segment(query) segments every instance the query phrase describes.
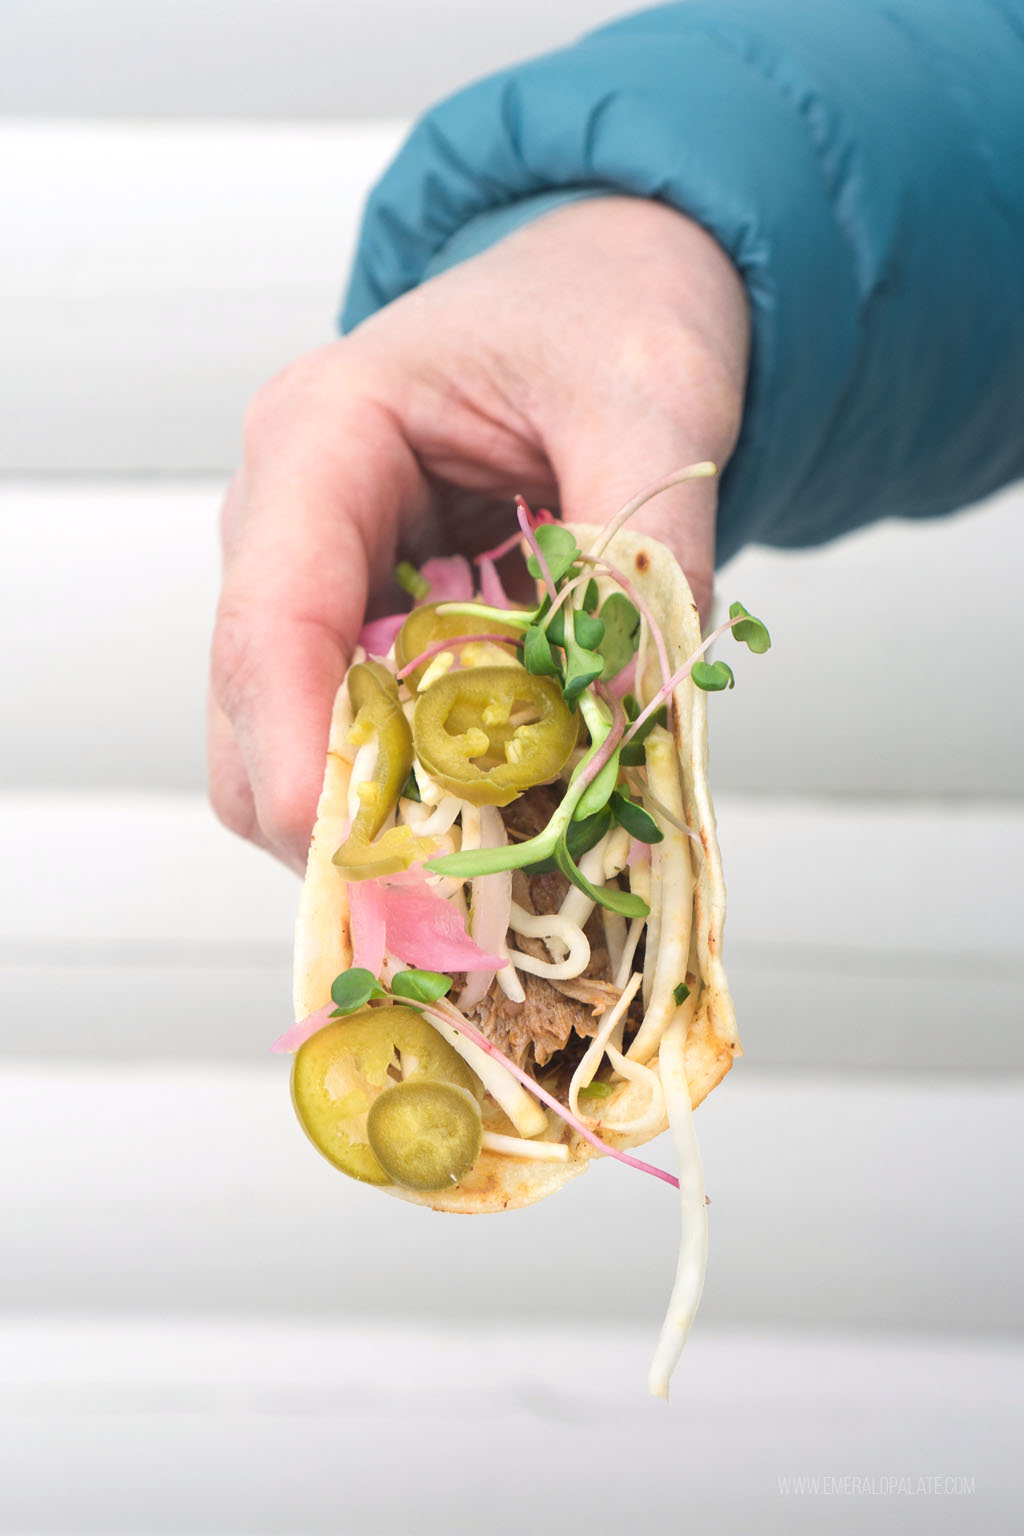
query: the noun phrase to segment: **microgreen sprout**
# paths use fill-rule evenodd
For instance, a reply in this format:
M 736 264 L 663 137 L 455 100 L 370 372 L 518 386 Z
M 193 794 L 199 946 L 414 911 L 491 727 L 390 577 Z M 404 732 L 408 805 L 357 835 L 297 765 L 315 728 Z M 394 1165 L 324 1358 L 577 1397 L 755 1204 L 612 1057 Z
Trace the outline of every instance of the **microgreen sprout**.
M 648 844 L 660 843 L 665 835 L 648 811 L 617 790 L 611 794 L 609 805 L 612 814 L 617 822 L 636 840 Z
M 525 631 L 523 655 L 523 660 L 526 670 L 535 675 L 561 676 L 561 668 L 554 655 L 552 646 L 542 628 L 534 624 Z
M 605 527 L 592 550 L 593 555 L 600 556 L 616 534 L 635 514 L 643 505 L 672 488 L 694 479 L 715 477 L 718 467 L 711 461 L 702 461 L 671 472 L 642 491 L 628 501 Z
M 339 974 L 332 983 L 331 996 L 336 1006 L 335 1011 L 329 1015 L 330 1019 L 342 1018 L 364 1007 L 370 1001 L 386 1000 L 389 994 L 372 972 L 357 966 Z M 391 993 L 406 1000 L 424 1003 L 433 1003 L 447 994 L 453 984 L 450 976 L 432 971 L 410 968 L 396 973 L 391 984 Z
M 688 675 L 702 690 L 715 691 L 734 686 L 734 675 L 725 662 L 700 659 L 717 638 L 731 628 L 752 650 L 765 651 L 770 644 L 767 629 L 740 604 L 733 604 L 728 621 L 712 633 L 676 672 L 672 671 L 666 639 L 648 603 L 625 574 L 603 556 L 617 530 L 648 500 L 685 481 L 715 475 L 715 465 L 705 461 L 671 473 L 628 502 L 599 535 L 590 553 L 583 554 L 570 528 L 548 516 L 533 515 L 521 495 L 515 499 L 520 533 L 480 558 L 495 559 L 521 541 L 528 545 L 527 569 L 543 586 L 543 597 L 534 609 L 499 609 L 478 603 L 439 604 L 438 614 L 470 614 L 522 630 L 522 662 L 528 673 L 557 679 L 567 705 L 582 712 L 591 744 L 571 776 L 563 800 L 545 828 L 527 842 L 439 856 L 425 866 L 430 872 L 465 880 L 518 868 L 559 869 L 597 904 L 629 916 L 648 915 L 643 899 L 616 886 L 595 887 L 582 873 L 576 860 L 617 822 L 639 842 L 657 843 L 664 835 L 650 809 L 631 798 L 636 786 L 619 787 L 621 769 L 644 766 L 644 737 L 667 718 L 672 692 Z M 632 699 L 623 708 L 600 684 L 619 676 L 636 657 L 643 621 L 657 653 L 663 683 L 643 709 Z M 408 675 L 416 666 L 460 642 L 440 641 L 402 669 L 400 677 Z M 596 572 L 604 572 L 618 587 L 602 602 Z M 510 644 L 505 634 L 470 637 Z
M 575 629 L 576 613 L 570 604 L 564 611 L 564 636 L 563 647 L 565 655 L 563 694 L 570 704 L 576 701 L 602 673 L 604 665 L 602 656 L 588 649 L 576 636 Z M 597 622 L 585 614 L 581 617 L 591 625 Z
M 622 592 L 613 592 L 606 600 L 601 609 L 600 618 L 603 628 L 603 633 L 594 646 L 604 660 L 602 678 L 606 681 L 618 675 L 628 664 L 637 651 L 641 616 L 637 606 Z
M 690 674 L 694 685 L 703 691 L 721 691 L 735 686 L 735 678 L 731 668 L 723 661 L 717 660 L 712 663 L 698 661 L 694 663 Z
M 579 549 L 575 538 L 570 529 L 561 523 L 554 522 L 540 526 L 532 533 L 539 552 L 527 559 L 527 570 L 536 579 L 544 575 L 541 559 L 547 564 L 547 574 L 554 588 L 563 580 L 579 556 Z
M 609 807 L 605 807 L 588 818 L 572 819 L 566 832 L 566 845 L 574 861 L 578 861 L 584 854 L 599 843 L 612 827 L 614 818 Z M 523 867 L 529 875 L 551 873 L 559 868 L 553 855 L 546 859 Z
M 521 529 L 495 546 L 474 557 L 474 563 L 479 564 L 486 560 L 497 561 L 517 548 L 524 538 Z M 535 513 L 526 508 L 526 514 L 533 528 L 557 521 L 552 513 L 544 508 L 538 509 Z
M 357 966 L 335 977 L 331 987 L 331 995 L 336 1007 L 330 1018 L 335 1019 L 343 1017 L 365 1006 L 371 999 L 376 1000 L 386 998 L 387 994 L 371 971 Z
M 545 552 L 538 538 L 538 532 L 533 528 L 529 509 L 525 501 L 521 496 L 516 496 L 517 517 L 523 534 L 532 552 L 533 568 L 531 572 L 536 578 L 543 580 L 549 600 L 554 603 L 557 596 L 554 578 L 550 569 Z M 529 570 L 531 562 L 528 558 L 527 565 Z
M 615 787 L 619 771 L 618 753 L 615 748 L 625 729 L 625 715 L 618 701 L 613 701 L 610 713 L 607 704 L 588 694 L 581 702 L 581 711 L 592 740 L 606 744 L 610 738 L 614 738 L 605 760 L 599 769 L 590 773 L 589 781 L 581 798 L 576 813 L 581 818 L 589 817 L 607 803 Z
M 427 970 L 411 968 L 395 973 L 391 983 L 391 990 L 395 996 L 421 1003 L 432 1003 L 447 995 L 453 985 L 452 978 L 445 974 Z
M 741 626 L 745 631 L 741 637 L 750 647 L 762 653 L 770 647 L 770 638 L 766 627 L 737 602 L 730 609 L 730 618 L 712 631 L 681 667 L 667 679 L 625 732 L 623 745 L 630 743 L 646 721 L 662 703 L 669 700 L 676 687 L 689 676 L 704 653 L 724 634 Z M 732 672 L 725 664 L 716 662 L 708 671 L 714 680 L 710 683 L 696 684 L 705 688 L 720 689 L 731 686 Z M 716 672 L 715 667 L 725 670 Z
M 494 607 L 475 601 L 450 601 L 438 604 L 436 611 L 439 616 L 462 615 L 488 618 L 497 623 L 525 630 L 534 622 L 536 609 L 503 609 Z M 480 636 L 468 636 L 467 639 L 476 639 Z M 508 637 L 503 637 L 505 643 L 509 643 Z
M 622 746 L 620 750 L 620 762 L 623 767 L 641 767 L 645 761 L 644 741 L 656 725 L 664 726 L 667 721 L 667 706 L 663 703 L 654 712 L 648 715 L 646 719 Z M 630 724 L 635 721 L 640 712 L 640 706 L 630 694 L 623 700 Z
M 680 982 L 673 990 L 673 998 L 677 1006 L 681 1006 L 684 1001 L 690 996 L 690 987 L 684 982 Z
M 604 570 L 620 586 L 627 597 L 639 611 L 647 623 L 649 632 L 656 648 L 663 680 L 667 680 L 671 673 L 671 668 L 664 636 L 649 606 L 623 572 L 605 559 L 598 559 L 591 555 L 584 555 L 580 557 L 585 564 Z
M 624 776 L 631 793 L 639 797 L 645 807 L 662 822 L 673 827 L 700 846 L 699 832 L 689 826 L 683 821 L 650 789 L 649 785 L 636 774 L 627 772 Z
M 770 648 L 771 644 L 769 633 L 764 623 L 749 613 L 742 604 L 737 601 L 730 605 L 730 618 L 734 621 L 733 633 L 736 640 L 748 645 L 749 649 L 756 654 L 762 654 Z
M 429 595 L 430 589 L 430 584 L 417 568 L 408 561 L 402 560 L 396 566 L 394 572 L 395 580 L 400 587 L 412 596 L 415 601 L 421 601 Z

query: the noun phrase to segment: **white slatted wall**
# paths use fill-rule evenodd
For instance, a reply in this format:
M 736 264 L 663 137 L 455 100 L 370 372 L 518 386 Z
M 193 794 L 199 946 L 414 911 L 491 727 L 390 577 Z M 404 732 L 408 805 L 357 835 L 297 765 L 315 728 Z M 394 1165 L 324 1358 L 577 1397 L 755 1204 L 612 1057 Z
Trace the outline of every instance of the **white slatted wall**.
M 339 1180 L 309 1152 L 291 1121 L 284 1066 L 264 1053 L 287 1018 L 293 879 L 216 828 L 201 796 L 204 662 L 217 579 L 215 515 L 247 395 L 281 362 L 330 336 L 362 198 L 413 110 L 463 77 L 612 15 L 614 6 L 512 7 L 381 5 L 100 5 L 89 29 L 80 6 L 11 6 L 23 68 L 4 53 L 0 163 L 6 233 L 0 246 L 0 848 L 0 1350 L 14 1435 L 0 1441 L 0 1530 L 289 1530 L 289 1477 L 276 1479 L 252 1414 L 260 1403 L 299 1467 L 306 1429 L 315 1447 L 362 1393 L 385 1434 L 396 1434 L 392 1373 L 404 1374 L 419 1416 L 437 1375 L 425 1336 L 441 1337 L 452 1380 L 478 1380 L 480 1350 L 501 1360 L 482 1414 L 521 1416 L 526 1444 L 564 1443 L 574 1414 L 593 1446 L 611 1423 L 675 1458 L 672 1426 L 738 1436 L 748 1471 L 727 1494 L 696 1477 L 694 1504 L 763 1531 L 812 1530 L 811 1510 L 768 1498 L 787 1453 L 757 1446 L 773 1417 L 807 1458 L 946 1460 L 965 1450 L 998 1486 L 1008 1473 L 976 1426 L 1021 1414 L 1012 1370 L 1024 1271 L 1017 1188 L 1020 1163 L 1024 720 L 1016 662 L 1024 493 L 931 526 L 879 526 L 829 549 L 788 556 L 748 550 L 723 575 L 720 587 L 769 619 L 777 645 L 767 659 L 740 658 L 736 693 L 712 699 L 714 763 L 731 899 L 727 943 L 748 1056 L 700 1115 L 713 1216 L 713 1264 L 680 1420 L 654 1421 L 630 1398 L 672 1265 L 673 1221 L 658 1190 L 606 1166 L 538 1212 L 484 1224 L 435 1221 Z M 424 1530 L 450 1506 L 469 1531 L 474 1519 L 403 1429 L 398 1438 L 435 1500 Z M 303 1530 L 336 1529 L 321 1450 L 309 1471 Z M 117 1493 L 83 1449 L 123 1457 L 129 1433 L 144 1469 Z M 821 1373 L 831 1374 L 847 1439 L 818 1435 L 813 1405 Z M 181 1483 L 158 1519 L 146 1498 L 168 1445 L 180 1456 Z M 938 1377 L 979 1403 L 975 1417 L 928 1417 Z M 51 1433 L 69 1458 L 68 1498 L 39 1479 Z M 467 1385 L 438 1422 L 472 1444 Z M 338 1364 L 330 1383 L 298 1369 L 311 1347 Z M 891 1409 L 858 1376 L 856 1349 L 867 1349 Z M 592 1501 L 591 1529 L 613 1529 L 614 1503 Z M 523 1366 L 522 1338 L 540 1327 L 543 1359 Z M 671 1484 L 655 1475 L 651 1496 L 666 1520 Z M 935 1503 L 922 1530 L 960 1529 Z M 568 1485 L 549 1488 L 554 1509 L 576 1509 Z M 878 1330 L 898 1330 L 902 1343 L 864 1344 Z M 204 66 L 185 68 L 205 27 Z M 978 1528 L 1001 1531 L 998 1499 Z M 214 68 L 237 46 L 235 73 Z

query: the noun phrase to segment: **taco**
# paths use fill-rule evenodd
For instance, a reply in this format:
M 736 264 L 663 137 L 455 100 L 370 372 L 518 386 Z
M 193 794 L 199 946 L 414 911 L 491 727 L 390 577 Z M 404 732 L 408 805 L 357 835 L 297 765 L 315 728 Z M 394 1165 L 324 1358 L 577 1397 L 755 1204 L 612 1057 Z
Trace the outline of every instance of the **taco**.
M 650 1384 L 662 1396 L 701 1293 L 706 1249 L 705 1195 L 690 1113 L 724 1076 L 741 1050 L 721 955 L 725 892 L 707 769 L 706 691 L 732 685 L 728 666 L 705 662 L 697 608 L 679 565 L 664 545 L 620 526 L 645 494 L 607 528 L 535 520 L 520 503 L 522 541 L 539 588 L 536 606 L 516 608 L 505 597 L 491 556 L 479 560 L 479 594 L 464 560 L 433 562 L 405 578 L 419 600 L 410 614 L 369 626 L 335 702 L 325 775 L 297 922 L 294 989 L 297 1024 L 277 1045 L 294 1051 L 293 1096 L 299 1119 L 319 1150 L 345 1172 L 406 1200 L 461 1214 L 504 1211 L 539 1201 L 587 1170 L 594 1155 L 613 1155 L 680 1188 L 685 1222 L 679 1272 Z M 679 1181 L 629 1153 L 670 1127 L 679 1159 Z M 769 642 L 760 622 L 734 603 L 726 629 L 761 651 Z M 696 465 L 667 483 L 712 470 Z

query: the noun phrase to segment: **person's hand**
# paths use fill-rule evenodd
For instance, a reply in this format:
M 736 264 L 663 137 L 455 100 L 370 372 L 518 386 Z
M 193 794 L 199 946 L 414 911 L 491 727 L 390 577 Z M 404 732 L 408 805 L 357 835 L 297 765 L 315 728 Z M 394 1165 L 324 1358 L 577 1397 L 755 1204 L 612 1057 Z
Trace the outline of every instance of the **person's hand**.
M 323 771 L 332 702 L 367 611 L 397 607 L 389 581 L 396 559 L 486 549 L 514 528 L 513 496 L 560 510 L 567 520 L 605 522 L 633 494 L 673 468 L 708 458 L 723 466 L 738 437 L 748 351 L 747 305 L 738 273 L 709 235 L 679 213 L 647 201 L 613 197 L 564 206 L 391 304 L 348 337 L 300 359 L 258 392 L 247 416 L 243 464 L 229 489 L 223 513 L 224 578 L 213 639 L 209 729 L 210 796 L 225 824 L 299 868 L 303 867 Z M 699 480 L 667 493 L 642 509 L 635 522 L 675 549 L 706 618 L 712 591 L 716 483 Z

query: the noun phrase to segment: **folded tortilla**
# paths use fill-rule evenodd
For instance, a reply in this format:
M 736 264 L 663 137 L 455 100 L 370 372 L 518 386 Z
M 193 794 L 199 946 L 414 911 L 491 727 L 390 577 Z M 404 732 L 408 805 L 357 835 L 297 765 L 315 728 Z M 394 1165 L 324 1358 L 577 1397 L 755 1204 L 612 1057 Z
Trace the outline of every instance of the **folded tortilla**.
M 741 1050 L 721 955 L 726 893 L 708 777 L 706 695 L 687 679 L 675 689 L 671 721 L 674 737 L 670 788 L 692 838 L 677 832 L 652 849 L 652 910 L 648 925 L 644 992 L 653 996 L 681 979 L 680 969 L 658 975 L 658 951 L 682 946 L 691 983 L 689 998 L 672 1008 L 672 1023 L 685 1029 L 684 1061 L 691 1103 L 695 1108 L 724 1076 Z M 295 1018 L 302 1019 L 329 1003 L 332 981 L 352 963 L 346 881 L 331 860 L 347 834 L 349 783 L 356 749 L 347 741 L 353 714 L 344 683 L 335 700 L 325 773 L 297 921 L 294 978 Z M 514 1157 L 484 1149 L 472 1170 L 451 1191 L 419 1192 L 392 1185 L 377 1186 L 403 1199 L 444 1211 L 481 1213 L 519 1208 L 544 1198 L 587 1169 L 596 1151 L 550 1111 L 547 1138 L 568 1143 L 568 1162 Z M 673 672 L 694 654 L 701 642 L 699 614 L 686 578 L 669 549 L 645 535 L 623 529 L 604 552 L 647 603 L 663 632 Z M 597 1134 L 612 1147 L 624 1150 L 644 1143 L 668 1128 L 668 1117 L 645 1114 L 651 1092 L 646 1082 L 615 1081 L 612 1094 L 601 1101 Z M 634 692 L 642 703 L 655 694 L 662 679 L 653 645 L 639 655 Z M 628 1057 L 659 1071 L 658 1043 L 642 1025 L 627 1051 Z M 483 1108 L 485 1129 L 508 1130 L 508 1124 L 487 1096 Z M 600 535 L 600 528 L 574 524 L 571 529 L 585 552 Z M 633 1121 L 644 1121 L 642 1130 L 614 1130 Z M 620 588 L 598 577 L 602 593 Z M 658 929 L 668 916 L 672 932 Z

